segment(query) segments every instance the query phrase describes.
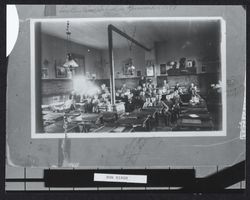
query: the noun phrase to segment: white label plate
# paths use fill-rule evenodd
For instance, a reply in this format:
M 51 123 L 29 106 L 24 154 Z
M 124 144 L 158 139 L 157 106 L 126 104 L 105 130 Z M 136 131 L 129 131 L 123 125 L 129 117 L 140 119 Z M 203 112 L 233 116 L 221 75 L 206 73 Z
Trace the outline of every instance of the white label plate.
M 141 183 L 146 184 L 147 182 L 147 176 L 145 175 L 135 175 L 117 174 L 112 174 L 98 173 L 94 173 L 94 181 L 109 182 L 116 182 L 133 183 Z

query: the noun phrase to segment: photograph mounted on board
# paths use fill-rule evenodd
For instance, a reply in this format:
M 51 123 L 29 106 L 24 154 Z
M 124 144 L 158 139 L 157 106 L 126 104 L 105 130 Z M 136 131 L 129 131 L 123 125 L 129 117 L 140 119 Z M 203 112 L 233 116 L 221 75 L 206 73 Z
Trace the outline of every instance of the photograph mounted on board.
M 43 42 L 37 43 L 31 42 L 35 59 L 31 66 L 32 80 L 41 84 L 41 92 L 31 87 L 31 100 L 35 101 L 38 97 L 41 104 L 32 107 L 36 114 L 32 119 L 32 137 L 37 138 L 50 137 L 61 138 L 66 133 L 71 137 L 104 137 L 108 136 L 117 137 L 148 137 L 153 136 L 168 137 L 173 131 L 183 136 L 208 136 L 212 135 L 225 136 L 226 108 L 225 97 L 226 83 L 226 67 L 224 62 L 225 56 L 224 48 L 225 42 L 225 21 L 218 17 L 200 17 L 195 18 L 128 18 L 111 19 L 107 18 L 97 19 L 32 19 L 31 24 L 31 32 L 32 38 L 41 37 Z M 47 63 L 55 63 L 55 78 L 51 73 L 49 82 L 44 78 L 36 77 L 34 67 L 39 60 L 47 60 Z M 176 53 L 177 44 L 169 44 L 165 41 L 167 36 L 183 43 L 182 47 L 183 55 Z M 192 37 L 186 34 L 187 27 L 196 33 L 189 33 L 200 37 Z M 153 34 L 151 30 L 145 27 L 157 27 L 157 34 Z M 56 103 L 52 101 L 54 96 L 60 96 L 60 101 Z M 127 32 L 131 29 L 136 30 L 135 34 L 131 36 Z M 216 84 L 222 89 L 216 90 L 210 86 Z M 171 32 L 178 26 L 178 35 Z M 85 40 L 81 36 L 80 31 L 85 31 Z M 127 48 L 128 41 L 133 43 L 133 47 Z M 141 40 L 141 35 L 152 40 Z M 203 68 L 205 64 L 209 70 L 204 72 Z M 40 54 L 35 53 L 38 48 L 42 50 Z M 208 40 L 209 46 L 201 41 Z M 102 60 L 106 60 L 110 63 L 106 65 Z M 48 51 L 57 52 L 48 55 Z M 164 55 L 167 49 L 169 56 Z M 161 35 L 162 41 L 156 35 Z M 109 44 L 111 39 L 113 46 Z
M 207 192 L 236 193 L 244 193 L 246 186 L 246 172 L 245 168 L 246 150 L 245 102 L 246 88 L 246 12 L 242 6 L 233 6 L 135 5 L 51 5 L 14 5 L 20 18 L 20 29 L 15 47 L 8 58 L 6 120 L 6 191 L 40 191 L 69 190 L 73 191 L 86 190 L 132 190 L 136 188 L 145 191 L 162 189 L 166 192 L 200 194 Z M 129 178 L 126 174 L 143 176 L 143 183 L 114 182 L 110 183 L 98 181 L 94 175 L 105 170 Z M 59 172 L 73 173 L 68 176 L 62 175 L 52 183 L 47 180 L 47 176 Z M 73 185 L 76 180 L 83 180 L 77 183 L 84 185 Z M 48 181 L 44 184 L 36 181 Z

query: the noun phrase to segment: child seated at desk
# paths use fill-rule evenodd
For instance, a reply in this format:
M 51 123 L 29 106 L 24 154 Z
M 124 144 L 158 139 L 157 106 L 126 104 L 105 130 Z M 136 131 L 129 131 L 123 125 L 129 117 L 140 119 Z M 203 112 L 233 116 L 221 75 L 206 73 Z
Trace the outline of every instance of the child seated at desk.
M 134 99 L 132 95 L 130 99 L 129 97 L 128 100 L 125 104 L 125 112 L 131 112 L 135 109 L 135 105 L 133 99 Z
M 84 106 L 84 112 L 87 113 L 92 113 L 93 106 L 91 97 L 87 97 L 87 101 Z
M 177 120 L 179 116 L 181 108 L 180 106 L 182 103 L 182 101 L 180 97 L 179 92 L 177 89 L 174 93 L 173 100 L 174 104 L 173 105 L 173 111 L 175 120 Z
M 152 104 L 149 96 L 148 98 L 147 96 L 146 101 L 143 105 L 143 108 L 146 108 L 152 106 Z
M 123 84 L 121 89 L 121 93 L 126 93 L 128 89 L 126 85 L 127 84 Z
M 158 90 L 154 89 L 152 91 L 152 96 L 155 97 L 156 97 L 157 93 L 157 91 Z
M 100 104 L 100 100 L 98 99 L 98 95 L 94 95 L 94 97 L 92 101 L 92 107 L 93 105 L 92 110 L 92 112 L 97 113 L 98 111 L 98 105 Z
M 162 95 L 161 94 L 157 94 L 155 98 L 152 98 L 152 106 L 156 106 L 160 107 L 164 105 L 162 105 L 161 97 L 162 99 Z
M 140 86 L 137 86 L 136 90 L 138 91 L 142 91 L 142 86 L 138 85 Z
M 142 108 L 144 104 L 144 102 L 142 98 L 140 98 L 142 97 L 137 95 L 133 97 L 135 98 L 132 99 L 132 104 L 134 105 L 134 109 Z
M 175 113 L 174 106 L 173 107 L 174 103 L 172 99 L 171 100 L 171 95 L 164 95 L 162 99 L 162 102 L 169 108 L 166 111 L 168 118 L 167 124 L 169 125 L 171 120 L 172 124 L 175 119 L 175 115 L 174 117 Z
M 194 86 L 194 88 L 191 95 L 190 104 L 194 105 L 200 103 L 200 102 L 202 99 L 200 95 L 198 94 L 197 90 L 197 86 Z
M 150 99 L 150 100 L 152 104 L 152 106 L 154 106 L 156 101 L 156 96 L 154 96 L 152 95 Z
M 142 101 L 145 102 L 146 100 L 146 93 L 143 91 L 141 91 L 139 96 Z
M 165 94 L 169 94 L 170 92 L 170 87 L 167 81 L 165 80 L 164 80 L 162 88 L 162 92 Z
M 167 127 L 169 124 L 170 119 L 171 115 L 170 110 L 169 112 L 169 107 L 162 99 L 162 95 L 160 94 L 159 93 L 156 97 L 154 103 L 153 101 L 153 106 L 161 107 L 163 108 L 162 113 L 164 118 L 164 122 Z

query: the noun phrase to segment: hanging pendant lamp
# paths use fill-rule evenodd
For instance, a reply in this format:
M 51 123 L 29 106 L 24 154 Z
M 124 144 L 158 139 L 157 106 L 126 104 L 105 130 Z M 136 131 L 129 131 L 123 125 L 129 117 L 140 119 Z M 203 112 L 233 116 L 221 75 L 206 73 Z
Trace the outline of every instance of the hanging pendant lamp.
M 69 30 L 69 21 L 67 21 L 66 35 L 67 37 L 67 52 L 66 61 L 63 65 L 63 67 L 67 68 L 71 71 L 76 68 L 79 67 L 79 66 L 75 60 L 73 58 L 70 52 L 69 53 L 70 39 L 71 32 Z

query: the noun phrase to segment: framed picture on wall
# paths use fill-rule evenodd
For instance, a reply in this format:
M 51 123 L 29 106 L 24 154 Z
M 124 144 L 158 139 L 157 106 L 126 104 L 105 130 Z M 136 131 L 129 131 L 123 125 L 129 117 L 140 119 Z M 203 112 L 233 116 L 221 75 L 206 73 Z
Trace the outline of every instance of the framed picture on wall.
M 68 76 L 68 72 L 66 68 L 62 66 L 61 61 L 59 61 L 59 62 L 55 60 L 54 64 L 55 70 L 55 77 L 58 78 L 67 78 Z
M 150 65 L 152 66 L 148 66 L 146 69 L 146 76 L 154 76 L 154 65 Z
M 204 72 L 206 72 L 206 65 L 202 65 L 201 71 Z
M 193 60 L 187 60 L 187 67 L 193 67 Z
M 160 64 L 160 74 L 166 74 L 167 72 L 166 64 Z
M 61 66 L 56 66 L 56 78 L 67 78 L 67 69 Z
M 129 69 L 130 67 L 129 63 L 125 63 L 124 65 L 123 72 L 124 75 L 131 75 L 131 73 Z
M 132 63 L 132 59 L 131 58 L 124 61 L 123 62 L 123 75 L 134 75 L 135 73 L 135 68 Z

